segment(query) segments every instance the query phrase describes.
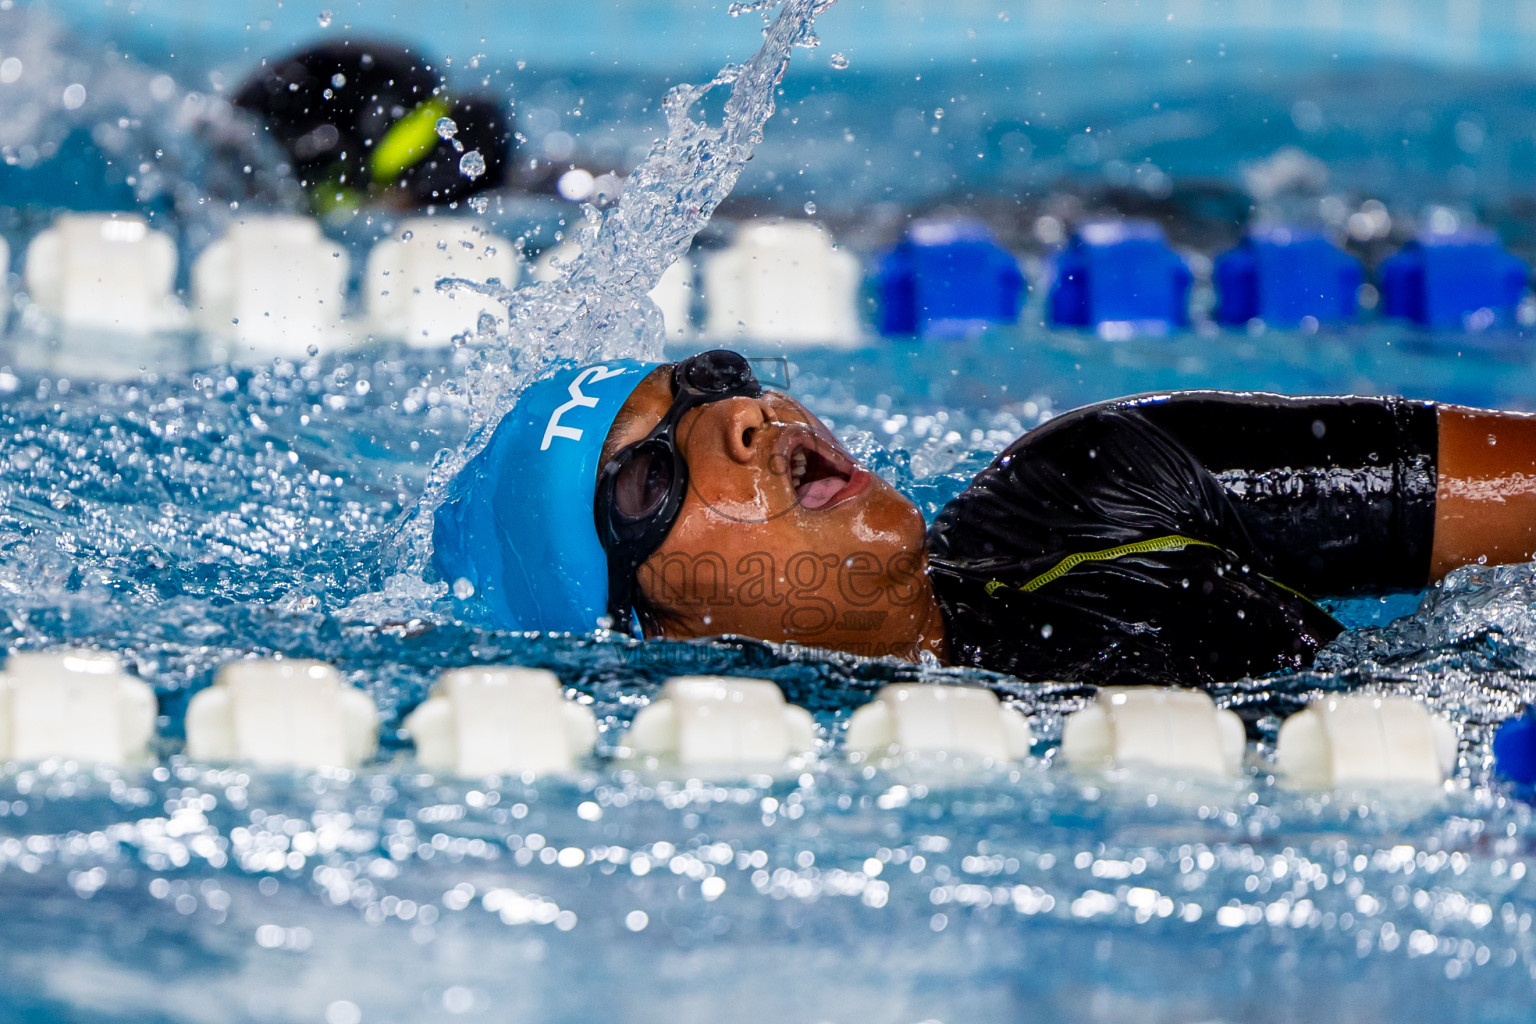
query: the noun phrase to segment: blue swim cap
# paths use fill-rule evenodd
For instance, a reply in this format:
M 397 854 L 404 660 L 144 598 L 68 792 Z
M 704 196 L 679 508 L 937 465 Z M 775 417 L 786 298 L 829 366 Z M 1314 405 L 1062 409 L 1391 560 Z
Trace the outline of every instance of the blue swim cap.
M 443 504 L 436 510 L 433 539 L 435 569 L 459 596 L 463 579 L 473 586 L 472 602 L 503 629 L 587 633 L 607 614 L 607 561 L 595 528 L 593 505 L 601 449 L 622 405 L 656 363 L 616 360 L 564 371 L 530 386 L 497 426 L 489 444 L 459 471 Z

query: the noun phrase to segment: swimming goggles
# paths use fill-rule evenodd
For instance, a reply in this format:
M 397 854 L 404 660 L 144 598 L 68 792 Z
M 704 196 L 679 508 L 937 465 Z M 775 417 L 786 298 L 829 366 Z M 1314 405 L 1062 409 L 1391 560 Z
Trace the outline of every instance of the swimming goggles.
M 759 398 L 763 389 L 745 357 L 727 350 L 712 350 L 681 361 L 673 367 L 671 385 L 673 403 L 655 428 L 644 438 L 621 449 L 600 469 L 594 504 L 597 531 L 608 560 L 608 606 L 613 630 L 630 632 L 636 571 L 666 538 L 679 515 L 689 482 L 688 466 L 677 444 L 677 427 L 683 416 L 697 407 L 735 397 Z

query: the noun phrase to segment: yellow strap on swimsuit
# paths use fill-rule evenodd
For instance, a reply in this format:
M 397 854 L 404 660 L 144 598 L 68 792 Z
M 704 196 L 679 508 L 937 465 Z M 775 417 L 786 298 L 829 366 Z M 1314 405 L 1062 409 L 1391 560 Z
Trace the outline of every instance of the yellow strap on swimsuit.
M 1200 546 L 1223 550 L 1219 545 L 1179 535 L 1167 536 L 1130 543 L 1099 551 L 1075 553 L 1064 558 L 1049 570 L 1017 588 L 998 580 L 989 581 L 983 589 L 989 597 L 1000 589 L 1018 589 L 1024 592 L 1032 592 L 1054 581 L 1084 562 L 1113 560 L 1127 555 L 1180 550 L 1190 546 Z M 1315 601 L 1301 592 L 1271 577 L 1261 575 L 1261 578 L 1300 599 L 1315 605 Z
M 1084 562 L 1113 560 L 1130 555 L 1179 550 L 1191 546 L 1200 546 L 1220 549 L 1219 545 L 1180 535 L 1169 535 L 1162 537 L 1129 543 L 1098 551 L 1074 553 L 1064 558 L 1049 570 L 1017 588 L 1025 592 L 1032 592 L 1054 581 Z M 1010 585 L 994 580 L 985 585 L 987 595 Z

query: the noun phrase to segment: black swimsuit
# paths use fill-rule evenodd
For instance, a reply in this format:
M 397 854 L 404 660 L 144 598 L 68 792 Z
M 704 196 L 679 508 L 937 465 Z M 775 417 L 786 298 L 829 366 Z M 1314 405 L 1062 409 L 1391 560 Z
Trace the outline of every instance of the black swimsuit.
M 1309 665 L 1315 651 L 1339 633 L 1341 625 L 1309 597 L 1423 587 L 1427 582 L 1435 516 L 1437 413 L 1434 404 L 1393 398 L 1289 398 L 1257 393 L 1186 392 L 1129 398 L 1076 410 L 1023 435 L 944 509 L 929 531 L 932 577 L 955 661 L 1034 679 L 1196 685 Z

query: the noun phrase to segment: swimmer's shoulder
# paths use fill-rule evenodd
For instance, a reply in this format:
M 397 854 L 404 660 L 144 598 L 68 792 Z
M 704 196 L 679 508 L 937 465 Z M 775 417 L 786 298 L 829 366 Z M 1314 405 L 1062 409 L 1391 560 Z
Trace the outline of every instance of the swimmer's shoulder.
M 1219 488 L 1184 444 L 1154 422 L 1158 406 L 1183 393 L 1164 392 L 1117 399 L 1072 410 L 1023 434 L 942 509 L 929 530 L 930 553 L 939 560 L 990 557 L 1006 549 L 1015 556 L 1040 557 L 1068 548 L 1091 547 L 1107 536 L 1122 539 L 1147 532 L 1190 529 L 1218 518 L 1224 503 Z
M 1049 466 L 1052 471 L 1090 475 L 1111 465 L 1116 454 L 1135 460 L 1147 446 L 1164 450 L 1175 443 L 1158 425 L 1155 418 L 1158 408 L 1188 392 L 1156 392 L 1123 397 L 1076 408 L 1029 429 L 1003 451 L 972 485 L 1000 475 L 1013 475 Z

